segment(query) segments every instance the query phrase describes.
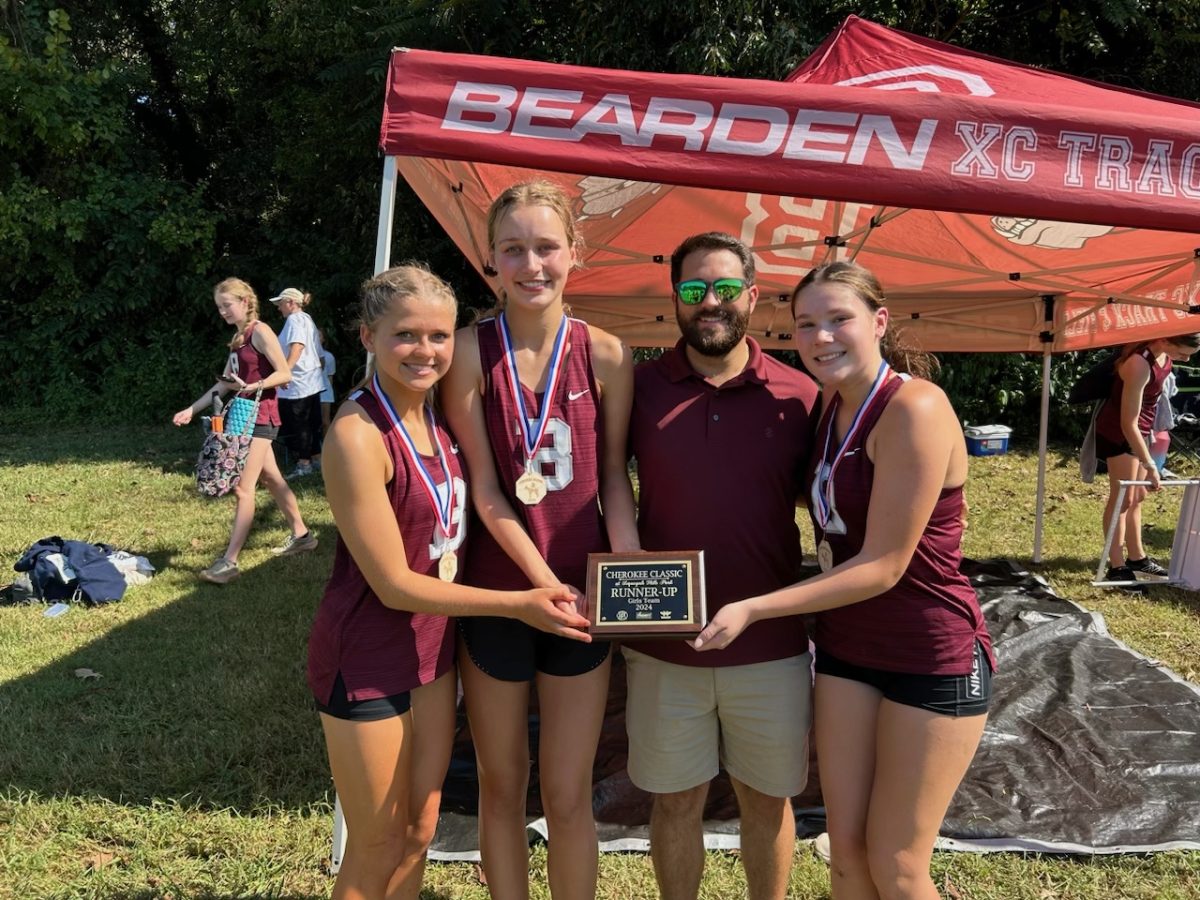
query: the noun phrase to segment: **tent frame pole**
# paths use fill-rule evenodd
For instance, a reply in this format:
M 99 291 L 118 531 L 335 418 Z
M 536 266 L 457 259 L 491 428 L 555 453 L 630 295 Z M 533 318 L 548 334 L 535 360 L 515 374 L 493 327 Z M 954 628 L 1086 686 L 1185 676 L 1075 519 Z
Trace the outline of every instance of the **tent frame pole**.
M 1042 384 L 1039 425 L 1037 489 L 1036 502 L 1034 538 L 1032 557 L 1032 564 L 1040 564 L 1042 560 L 1043 526 L 1045 501 L 1046 455 L 1047 451 L 1049 407 L 1051 383 L 1051 356 L 1054 345 L 1056 308 L 1056 296 L 1052 294 L 1042 294 L 1044 330 L 1040 334 L 1043 346 Z
M 1049 403 L 1050 397 L 1051 345 L 1047 344 L 1043 352 L 1042 382 L 1039 429 L 1037 489 L 1034 540 L 1032 562 L 1039 565 L 1042 561 L 1043 523 L 1045 500 L 1045 485 Z
M 393 230 L 398 170 L 396 156 L 384 156 L 383 176 L 380 201 L 374 274 L 378 274 L 389 268 Z

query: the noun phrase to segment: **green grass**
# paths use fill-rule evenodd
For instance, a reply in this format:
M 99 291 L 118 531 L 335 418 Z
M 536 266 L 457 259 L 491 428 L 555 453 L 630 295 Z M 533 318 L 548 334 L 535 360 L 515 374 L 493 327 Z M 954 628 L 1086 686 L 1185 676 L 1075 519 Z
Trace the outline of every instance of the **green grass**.
M 303 513 L 323 541 L 318 553 L 278 560 L 269 551 L 287 535 L 281 519 L 263 492 L 259 516 L 241 560 L 243 578 L 225 588 L 199 583 L 194 574 L 223 550 L 233 503 L 203 501 L 192 488 L 195 432 L 156 428 L 109 432 L 0 434 L 0 557 L 7 567 L 34 540 L 52 534 L 118 544 L 150 557 L 160 574 L 117 604 L 45 620 L 40 606 L 0 608 L 0 898 L 328 897 L 333 880 L 327 874 L 332 794 L 320 732 L 302 677 L 306 634 L 333 555 L 333 525 L 316 482 L 298 489 Z M 1189 593 L 1162 588 L 1146 599 L 1096 590 L 1088 584 L 1099 557 L 1102 485 L 1082 486 L 1069 458 L 1051 453 L 1045 563 L 1038 569 L 1061 595 L 1103 613 L 1116 636 L 1195 681 L 1199 676 L 1200 601 Z M 1013 854 L 937 854 L 934 874 L 944 896 L 966 898 L 1200 898 L 1200 853 L 1166 853 L 1151 856 L 1079 859 Z M 1032 542 L 1035 459 L 1026 452 L 972 460 L 970 554 L 1028 561 Z M 634 853 L 601 858 L 601 898 L 655 897 L 649 860 Z M 472 864 L 433 864 L 426 878 L 428 898 L 486 898 Z M 710 852 L 701 896 L 716 900 L 745 894 L 736 854 Z M 1164 492 L 1146 504 L 1147 533 L 1152 552 L 1167 556 L 1180 494 Z M 828 896 L 827 870 L 802 842 L 798 845 L 791 894 L 804 898 Z M 547 897 L 544 848 L 537 848 L 532 859 L 532 896 Z M 72 672 L 83 666 L 100 673 L 100 680 L 79 680 Z

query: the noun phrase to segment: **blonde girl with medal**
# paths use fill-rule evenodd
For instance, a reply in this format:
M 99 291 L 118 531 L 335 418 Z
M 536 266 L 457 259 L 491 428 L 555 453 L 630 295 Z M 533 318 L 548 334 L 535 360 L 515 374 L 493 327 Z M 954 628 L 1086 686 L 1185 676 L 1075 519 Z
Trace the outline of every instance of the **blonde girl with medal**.
M 959 572 L 967 457 L 959 420 L 944 393 L 924 377 L 932 360 L 893 342 L 880 284 L 866 268 L 839 261 L 811 271 L 792 294 L 796 346 L 807 369 L 822 385 L 824 405 L 811 466 L 810 510 L 819 540 L 822 573 L 798 584 L 723 607 L 694 642 L 699 650 L 728 646 L 749 623 L 776 616 L 815 613 L 815 730 L 832 859 L 832 895 L 839 900 L 886 897 L 934 900 L 939 896 L 928 869 L 941 821 L 983 734 L 995 664 L 990 641 L 971 583 Z
M 459 566 L 468 526 L 466 469 L 434 403 L 432 390 L 450 367 L 457 306 L 449 286 L 423 268 L 411 264 L 389 270 L 363 284 L 359 337 L 374 361 L 366 379 L 338 411 L 325 442 L 325 487 L 339 534 L 334 565 L 310 634 L 307 679 L 319 709 L 334 782 L 346 818 L 348 839 L 333 895 L 339 898 L 417 898 L 426 854 L 437 824 L 441 785 L 448 767 L 454 730 L 456 689 L 453 616 L 469 612 L 513 617 L 530 626 L 586 642 L 585 620 L 571 608 L 571 593 L 561 586 L 513 591 L 483 591 L 463 586 Z
M 458 333 L 453 364 L 442 392 L 446 413 L 472 473 L 472 502 L 480 524 L 466 561 L 466 582 L 492 589 L 534 585 L 568 590 L 582 610 L 587 554 L 639 548 L 625 448 L 633 385 L 631 353 L 617 338 L 568 315 L 563 296 L 570 272 L 579 260 L 578 239 L 569 197 L 554 183 L 533 182 L 510 187 L 494 201 L 489 212 L 486 272 L 496 280 L 501 302 L 497 311 Z M 538 767 L 542 810 L 549 824 L 549 887 L 556 900 L 595 896 L 598 846 L 592 811 L 592 768 L 607 698 L 610 662 L 607 642 L 583 646 L 493 616 L 459 619 L 461 675 L 479 769 L 481 854 L 490 892 L 500 900 L 528 897 L 528 847 L 525 828 L 530 746 L 528 726 L 531 685 L 536 686 L 539 715 Z

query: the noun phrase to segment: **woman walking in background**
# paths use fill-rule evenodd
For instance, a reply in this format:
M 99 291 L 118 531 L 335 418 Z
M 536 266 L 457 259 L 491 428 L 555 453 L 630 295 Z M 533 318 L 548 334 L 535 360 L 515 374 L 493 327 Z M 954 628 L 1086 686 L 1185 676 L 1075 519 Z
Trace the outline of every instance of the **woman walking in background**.
M 1116 506 L 1121 480 L 1150 481 L 1149 491 L 1158 491 L 1161 475 L 1150 448 L 1156 413 L 1165 382 L 1172 370 L 1172 362 L 1186 362 L 1200 347 L 1200 334 L 1188 334 L 1124 347 L 1115 364 L 1115 372 L 1109 397 L 1103 403 L 1095 419 L 1096 458 L 1106 460 L 1109 482 L 1109 493 L 1105 505 L 1102 526 L 1106 540 Z M 1167 576 L 1167 570 L 1148 556 L 1144 548 L 1141 530 L 1141 509 L 1148 488 L 1136 486 L 1127 488 L 1120 510 L 1112 544 L 1108 547 L 1109 565 L 1105 581 L 1134 582 L 1139 574 L 1157 577 Z
M 929 381 L 907 375 L 927 372 L 929 359 L 893 346 L 881 288 L 869 270 L 841 261 L 818 268 L 806 275 L 792 295 L 796 346 L 807 369 L 823 386 L 825 407 L 817 430 L 809 499 L 822 573 L 793 586 L 722 607 L 696 640 L 697 649 L 727 647 L 751 621 L 816 612 L 815 729 L 830 843 L 833 896 L 839 900 L 876 900 L 881 897 L 935 900 L 939 895 L 928 871 L 943 815 L 976 750 L 985 726 L 994 666 L 991 643 L 974 590 L 960 570 L 964 481 L 969 467 L 961 426 L 945 394 Z
M 321 374 L 321 347 L 316 326 L 311 317 L 305 310 L 312 300 L 311 295 L 294 288 L 288 288 L 270 299 L 286 320 L 279 339 L 292 375 L 292 382 L 279 390 L 279 401 L 283 440 L 290 457 L 294 458 L 294 469 L 286 476 L 289 480 L 309 475 L 320 468 L 320 442 L 322 431 L 321 404 L 320 396 L 323 386 Z
M 586 620 L 567 607 L 572 596 L 565 587 L 506 592 L 484 591 L 459 585 L 468 518 L 466 476 L 453 442 L 430 401 L 431 391 L 450 366 L 457 304 L 449 287 L 426 269 L 411 264 L 386 271 L 362 285 L 360 340 L 374 358 L 374 370 L 343 405 L 330 429 L 324 482 L 339 535 L 333 569 L 313 625 L 309 643 L 308 682 L 320 710 L 333 777 L 347 821 L 347 848 L 333 893 L 334 898 L 414 899 L 419 895 L 426 852 L 437 826 L 441 787 L 449 763 L 455 723 L 454 627 L 448 616 L 470 613 L 516 617 L 529 626 L 587 642 Z
M 285 543 L 274 551 L 277 555 L 288 555 L 317 549 L 317 538 L 305 527 L 296 499 L 279 470 L 272 449 L 272 442 L 278 433 L 280 421 L 275 389 L 291 380 L 291 376 L 279 342 L 269 326 L 259 320 L 257 295 L 247 283 L 237 278 L 227 278 L 214 287 L 214 299 L 218 313 L 224 321 L 236 328 L 227 363 L 220 379 L 192 404 L 174 415 L 173 421 L 178 427 L 190 423 L 194 415 L 209 404 L 214 393 L 220 397 L 233 390 L 250 400 L 259 399 L 249 453 L 235 491 L 236 503 L 230 539 L 224 554 L 199 574 L 204 580 L 219 584 L 227 583 L 241 575 L 237 563 L 254 518 L 257 483 L 261 478 L 286 520 L 291 532 Z

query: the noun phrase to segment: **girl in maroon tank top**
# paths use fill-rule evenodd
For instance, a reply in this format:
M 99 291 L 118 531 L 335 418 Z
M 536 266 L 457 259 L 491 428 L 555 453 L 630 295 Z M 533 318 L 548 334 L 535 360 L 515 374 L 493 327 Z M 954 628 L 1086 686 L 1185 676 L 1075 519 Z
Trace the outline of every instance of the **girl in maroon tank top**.
M 810 505 L 818 546 L 819 575 L 791 587 L 722 607 L 696 641 L 697 649 L 726 646 L 752 621 L 784 615 L 816 613 L 815 731 L 830 842 L 834 896 L 938 896 L 927 869 L 941 820 L 982 736 L 994 664 L 982 615 L 970 584 L 959 571 L 967 455 L 958 419 L 943 392 L 930 382 L 896 373 L 885 359 L 902 371 L 923 374 L 913 363 L 931 361 L 921 355 L 892 352 L 881 288 L 872 273 L 852 263 L 832 263 L 811 271 L 792 294 L 797 349 L 808 371 L 822 384 L 825 409 L 815 440 Z
M 1184 362 L 1200 347 L 1200 335 L 1189 334 L 1124 347 L 1118 359 L 1111 392 L 1099 410 L 1095 423 L 1097 458 L 1105 459 L 1109 478 L 1109 489 L 1102 524 L 1106 540 L 1114 512 L 1118 517 L 1114 537 L 1108 548 L 1109 564 L 1106 581 L 1134 583 L 1138 574 L 1165 576 L 1168 571 L 1146 554 L 1141 536 L 1141 507 L 1148 488 L 1138 486 L 1127 489 L 1120 511 L 1116 507 L 1121 480 L 1150 481 L 1149 491 L 1158 490 L 1160 478 L 1148 445 L 1163 384 L 1175 361 Z
M 317 540 L 305 526 L 295 497 L 278 468 L 271 448 L 280 424 L 275 389 L 289 382 L 291 375 L 279 341 L 268 325 L 258 320 L 258 299 L 250 285 L 238 278 L 227 278 L 214 287 L 214 299 L 218 313 L 225 322 L 237 328 L 225 369 L 219 379 L 199 399 L 173 416 L 174 425 L 181 426 L 190 423 L 194 415 L 209 405 L 214 394 L 222 396 L 232 391 L 249 400 L 259 397 L 256 420 L 252 425 L 251 444 L 242 473 L 234 489 L 236 504 L 229 542 L 223 554 L 199 575 L 210 583 L 225 584 L 241 575 L 236 561 L 249 533 L 255 514 L 257 484 L 261 480 L 268 489 L 292 532 L 283 545 L 273 551 L 280 556 L 316 550 Z
M 442 392 L 448 417 L 471 468 L 473 505 L 487 533 L 478 535 L 467 560 L 467 581 L 484 587 L 565 586 L 580 599 L 588 553 L 638 549 L 632 494 L 626 468 L 626 440 L 633 388 L 632 355 L 615 337 L 567 316 L 562 295 L 571 269 L 578 261 L 574 222 L 567 194 L 547 181 L 511 186 L 493 202 L 489 215 L 487 274 L 497 277 L 503 310 L 459 333 L 454 362 Z M 607 643 L 582 645 L 487 616 L 459 619 L 461 678 L 478 761 L 481 854 L 492 893 L 502 898 L 528 895 L 528 856 L 524 802 L 529 776 L 528 707 L 530 682 L 538 683 L 540 782 L 543 791 L 557 791 L 541 799 L 550 832 L 549 877 L 556 895 L 593 896 L 596 890 L 598 847 L 591 802 L 591 775 L 607 697 L 609 655 Z
M 451 365 L 457 304 L 449 287 L 425 269 L 409 265 L 388 270 L 363 285 L 359 338 L 375 360 L 361 391 L 342 405 L 327 434 L 323 471 L 328 499 L 339 533 L 334 568 L 315 619 L 309 645 L 308 680 L 319 706 L 333 777 L 347 825 L 346 851 L 333 893 L 380 899 L 398 890 L 406 897 L 419 894 L 426 849 L 436 830 L 442 782 L 448 768 L 455 722 L 455 687 L 452 616 L 468 613 L 512 617 L 557 634 L 577 634 L 587 621 L 571 608 L 571 593 L 563 587 L 518 591 L 484 591 L 461 585 L 460 556 L 465 547 L 466 501 L 465 467 L 430 400 L 430 392 Z

